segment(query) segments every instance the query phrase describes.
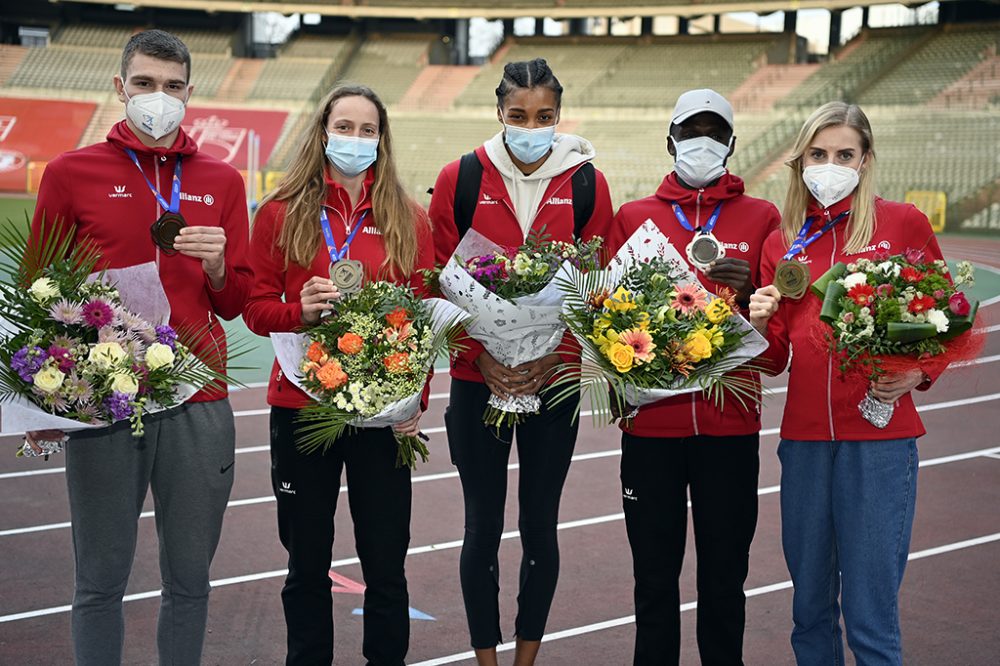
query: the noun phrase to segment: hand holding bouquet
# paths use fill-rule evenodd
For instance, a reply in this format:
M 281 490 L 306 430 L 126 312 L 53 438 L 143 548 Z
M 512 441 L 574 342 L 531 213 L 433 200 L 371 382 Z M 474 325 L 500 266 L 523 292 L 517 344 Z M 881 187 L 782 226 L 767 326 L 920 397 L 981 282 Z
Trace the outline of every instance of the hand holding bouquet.
M 39 243 L 30 248 L 26 237 L 10 226 L 1 233 L 0 295 L 6 318 L 0 338 L 0 392 L 4 431 L 65 430 L 102 426 L 129 419 L 134 437 L 143 435 L 142 415 L 181 404 L 209 381 L 231 381 L 212 366 L 222 368 L 222 349 L 208 366 L 190 351 L 202 341 L 196 331 L 178 331 L 168 325 L 169 307 L 154 263 L 93 273 L 100 254 L 90 245 L 69 246 L 70 239 L 59 241 L 43 232 Z
M 563 297 L 556 280 L 557 275 L 570 269 L 586 271 L 596 267 L 602 240 L 598 237 L 584 243 L 571 243 L 549 240 L 543 229 L 531 233 L 519 248 L 504 248 L 490 241 L 474 230 L 467 232 L 446 267 L 428 277 L 432 286 L 436 281 L 445 297 L 475 317 L 465 326 L 468 335 L 481 343 L 493 358 L 509 369 L 538 360 L 554 352 L 561 342 L 565 326 L 560 317 Z M 538 393 L 505 398 L 492 394 L 483 421 L 496 427 L 517 422 L 523 414 L 535 413 L 542 407 Z
M 960 262 L 953 284 L 949 279 L 949 269 L 944 260 L 928 261 L 922 251 L 911 249 L 900 255 L 877 254 L 871 259 L 859 259 L 849 264 L 837 263 L 810 288 L 823 302 L 820 319 L 833 328 L 826 333 L 829 348 L 839 360 L 842 373 L 861 372 L 871 381 L 888 372 L 896 372 L 928 364 L 943 365 L 975 355 L 978 351 L 977 338 L 965 334 L 973 327 L 979 302 L 969 302 L 960 286 L 973 284 L 973 270 L 970 262 Z M 883 403 L 868 394 L 859 406 L 863 417 L 877 427 L 887 427 L 893 412 L 893 405 Z
M 674 395 L 702 390 L 720 404 L 727 390 L 743 401 L 759 402 L 758 384 L 745 376 L 725 374 L 755 357 L 766 347 L 766 343 L 739 314 L 731 292 L 726 289 L 716 297 L 702 287 L 668 239 L 648 220 L 625 244 L 606 270 L 576 275 L 563 283 L 568 294 L 564 314 L 567 325 L 583 346 L 583 364 L 569 374 L 570 381 L 583 377 L 585 389 L 592 389 L 595 413 L 624 414 L 626 404 L 635 411 L 641 406 Z M 564 397 L 576 387 L 569 385 L 558 397 Z M 610 383 L 610 397 L 602 388 Z
M 304 408 L 300 418 L 309 424 L 302 428 L 299 446 L 305 453 L 327 448 L 349 427 L 381 427 L 399 424 L 419 414 L 422 391 L 435 358 L 451 347 L 464 313 L 441 299 L 421 300 L 408 288 L 383 281 L 366 284 L 360 291 L 337 302 L 333 314 L 302 334 L 272 333 L 271 337 L 279 363 L 289 380 L 314 398 L 316 403 Z M 426 463 L 428 452 L 426 446 L 418 437 L 396 433 L 398 449 L 397 465 L 415 466 L 417 454 Z

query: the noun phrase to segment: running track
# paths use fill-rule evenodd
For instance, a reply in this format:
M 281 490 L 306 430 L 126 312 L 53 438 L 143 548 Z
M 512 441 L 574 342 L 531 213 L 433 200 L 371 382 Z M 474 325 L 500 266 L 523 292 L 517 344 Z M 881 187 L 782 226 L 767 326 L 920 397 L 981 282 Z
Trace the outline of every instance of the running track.
M 919 441 L 921 465 L 911 559 L 900 600 L 906 664 L 996 664 L 1000 655 L 1000 575 L 1000 433 L 1000 305 L 985 307 L 987 339 L 980 361 L 947 373 L 930 392 L 916 396 L 929 434 Z M 621 513 L 618 437 L 615 429 L 598 428 L 585 418 L 563 498 L 561 516 L 562 574 L 539 664 L 630 664 L 633 629 L 630 560 Z M 279 597 L 286 559 L 276 537 L 267 448 L 267 412 L 262 389 L 254 388 L 234 394 L 238 437 L 236 480 L 219 551 L 213 566 L 214 583 L 204 664 L 281 664 L 285 636 Z M 25 461 L 3 454 L 0 463 L 0 664 L 71 664 L 69 609 L 73 567 L 62 459 Z M 431 618 L 412 620 L 410 664 L 471 664 L 457 573 L 462 530 L 461 492 L 457 476 L 449 461 L 441 416 L 446 401 L 447 379 L 438 376 L 424 425 L 431 438 L 432 460 L 415 472 L 411 551 L 407 565 L 412 607 Z M 792 664 L 789 646 L 791 588 L 781 555 L 778 504 L 777 428 L 784 399 L 784 377 L 766 382 L 774 390 L 765 407 L 761 448 L 760 519 L 751 555 L 745 656 L 747 664 Z M 155 531 L 150 513 L 141 520 L 140 539 L 126 604 L 126 663 L 155 664 L 154 638 L 159 580 Z M 335 597 L 337 664 L 361 664 L 358 582 L 360 578 L 346 503 L 341 503 L 332 571 L 342 592 Z M 501 548 L 501 604 L 505 636 L 512 632 L 519 553 L 513 495 L 508 499 L 507 532 Z M 695 586 L 693 548 L 690 544 L 682 580 L 684 663 L 697 663 L 694 628 Z M 1000 271 L 1000 241 L 944 238 L 941 243 L 948 257 L 965 257 Z M 511 462 L 510 487 L 516 487 L 516 457 Z M 0 440 L 0 450 L 13 451 L 15 440 Z

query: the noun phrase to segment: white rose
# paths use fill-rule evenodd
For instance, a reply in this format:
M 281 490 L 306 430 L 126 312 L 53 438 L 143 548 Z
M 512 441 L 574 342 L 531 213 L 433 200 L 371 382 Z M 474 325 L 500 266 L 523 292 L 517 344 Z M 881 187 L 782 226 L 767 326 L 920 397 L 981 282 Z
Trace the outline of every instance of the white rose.
M 126 354 L 124 350 L 120 344 L 116 342 L 103 342 L 94 345 L 90 350 L 88 357 L 88 361 L 101 370 L 105 370 L 119 363 L 125 358 Z
M 154 343 L 147 349 L 145 358 L 147 367 L 151 370 L 155 370 L 162 367 L 172 365 L 175 359 L 175 355 L 172 349 L 167 345 L 160 343 Z
M 139 389 L 138 384 L 134 376 L 128 373 L 117 373 L 113 375 L 111 386 L 112 390 L 131 396 L 136 395 Z
M 899 264 L 890 261 L 886 261 L 879 264 L 877 267 L 885 276 L 898 277 L 901 270 Z
M 58 287 L 54 281 L 46 277 L 42 277 L 34 281 L 29 290 L 32 299 L 41 304 L 46 302 L 61 295 Z
M 938 333 L 943 333 L 948 331 L 950 323 L 948 318 L 943 311 L 936 309 L 932 309 L 926 312 L 926 316 L 927 322 L 935 325 Z
M 857 273 L 853 273 L 844 278 L 842 283 L 845 289 L 849 290 L 856 285 L 861 284 L 867 284 L 867 274 L 858 272 Z
M 56 367 L 49 365 L 41 370 L 34 376 L 33 381 L 34 385 L 40 390 L 50 394 L 59 389 L 66 375 Z

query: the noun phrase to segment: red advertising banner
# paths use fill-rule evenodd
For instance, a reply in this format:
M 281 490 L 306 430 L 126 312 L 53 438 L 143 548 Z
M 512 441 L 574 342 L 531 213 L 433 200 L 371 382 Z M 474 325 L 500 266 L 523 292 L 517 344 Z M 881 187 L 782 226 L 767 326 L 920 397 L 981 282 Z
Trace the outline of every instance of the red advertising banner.
M 15 192 L 25 192 L 27 188 L 29 162 L 39 161 L 46 162 L 63 152 L 76 148 L 92 117 L 97 105 L 89 102 L 67 102 L 60 100 L 50 100 L 0 97 L 0 191 Z
M 247 169 L 247 148 L 250 130 L 255 131 L 260 138 L 259 166 L 266 164 L 276 144 L 288 114 L 284 111 L 234 109 L 191 106 L 187 109 L 183 123 L 183 129 L 199 144 L 199 149 L 241 170 Z

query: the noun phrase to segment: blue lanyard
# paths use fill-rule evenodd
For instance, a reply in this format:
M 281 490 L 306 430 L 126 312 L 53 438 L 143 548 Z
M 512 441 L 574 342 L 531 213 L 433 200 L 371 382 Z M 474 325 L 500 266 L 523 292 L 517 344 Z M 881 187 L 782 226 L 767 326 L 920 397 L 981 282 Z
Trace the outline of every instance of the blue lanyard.
M 720 201 L 715 208 L 706 223 L 696 229 L 689 222 L 678 203 L 675 201 L 671 202 L 676 218 L 683 228 L 689 231 L 698 232 L 705 234 L 711 233 L 719 218 L 724 201 Z
M 848 210 L 841 213 L 823 226 L 820 230 L 814 233 L 807 238 L 808 231 L 815 217 L 810 217 L 806 219 L 798 235 L 782 259 L 786 261 L 791 259 L 802 252 L 807 247 L 838 223 L 849 215 L 851 211 Z
M 141 174 L 146 181 L 149 188 L 162 208 L 172 213 L 178 213 L 180 202 L 181 172 L 181 156 L 177 157 L 172 181 L 171 200 L 168 205 L 168 203 L 154 186 L 143 171 L 139 163 L 136 153 L 131 149 L 125 149 L 125 151 L 139 170 Z
M 342 248 L 338 252 L 336 244 L 325 208 L 321 206 L 320 219 L 331 262 L 336 262 L 342 260 L 347 254 L 351 243 L 358 232 L 364 225 L 364 220 L 367 214 L 367 210 L 363 212 L 350 232 Z

